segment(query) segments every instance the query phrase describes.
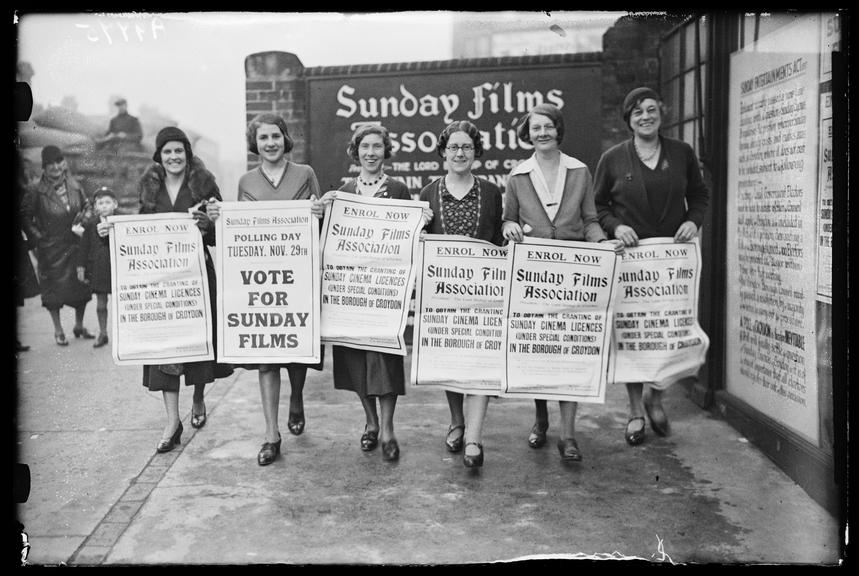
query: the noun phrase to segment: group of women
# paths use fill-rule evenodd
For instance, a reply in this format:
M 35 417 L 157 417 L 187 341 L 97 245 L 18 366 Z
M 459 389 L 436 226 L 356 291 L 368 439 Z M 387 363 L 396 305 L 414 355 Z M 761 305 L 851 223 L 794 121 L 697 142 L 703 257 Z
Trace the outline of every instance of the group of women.
M 524 236 L 593 242 L 612 242 L 618 252 L 652 236 L 672 236 L 680 243 L 696 237 L 710 197 L 691 146 L 658 134 L 664 114 L 659 96 L 648 88 L 631 91 L 623 103 L 623 117 L 633 137 L 603 153 L 593 179 L 587 166 L 559 150 L 566 132 L 560 109 L 547 103 L 533 107 L 518 125 L 518 137 L 535 148 L 532 156 L 511 170 L 503 200 L 499 187 L 471 172 L 476 160 L 484 153 L 479 128 L 469 121 L 453 121 L 439 134 L 437 152 L 445 161 L 446 173 L 419 192 L 430 208 L 424 210 L 425 230 L 430 233 L 464 235 L 498 244 L 521 241 Z M 262 163 L 239 179 L 238 201 L 313 200 L 313 214 L 322 219 L 329 203 L 340 194 L 356 194 L 378 198 L 412 199 L 407 186 L 384 173 L 384 162 L 391 157 L 392 145 L 387 130 L 379 125 L 362 125 L 355 130 L 348 145 L 348 155 L 360 165 L 360 173 L 337 190 L 321 194 L 313 168 L 286 159 L 293 143 L 283 118 L 266 112 L 254 118 L 247 127 L 248 148 Z M 140 213 L 185 212 L 191 207 L 206 244 L 214 242 L 214 221 L 219 217 L 221 196 L 211 174 L 193 155 L 186 135 L 172 126 L 158 133 L 153 163 L 140 182 Z M 397 397 L 406 393 L 403 356 L 333 345 L 334 388 L 354 391 L 360 398 L 367 420 L 359 441 L 362 451 L 372 451 L 380 445 L 384 460 L 397 460 L 400 450 L 393 427 Z M 157 451 L 170 451 L 181 441 L 182 425 L 178 412 L 179 375 L 185 374 L 185 384 L 195 386 L 191 426 L 202 427 L 206 422 L 204 385 L 232 372 L 232 368 L 211 361 L 188 364 L 144 367 L 144 386 L 163 393 L 168 418 Z M 282 439 L 278 424 L 281 367 L 287 369 L 291 390 L 287 427 L 294 436 L 304 432 L 303 390 L 308 364 L 243 366 L 257 370 L 266 429 L 264 441 L 256 459 L 264 467 L 280 456 Z M 451 417 L 444 443 L 448 451 L 463 454 L 463 465 L 472 468 L 483 465 L 482 431 L 490 396 L 445 391 Z M 658 389 L 638 383 L 628 383 L 630 419 L 624 434 L 630 446 L 645 440 L 645 411 L 657 435 L 670 432 Z M 560 402 L 561 423 L 558 446 L 563 461 L 582 461 L 575 434 L 576 402 Z M 547 401 L 535 400 L 535 420 L 527 442 L 534 449 L 545 446 L 549 424 Z

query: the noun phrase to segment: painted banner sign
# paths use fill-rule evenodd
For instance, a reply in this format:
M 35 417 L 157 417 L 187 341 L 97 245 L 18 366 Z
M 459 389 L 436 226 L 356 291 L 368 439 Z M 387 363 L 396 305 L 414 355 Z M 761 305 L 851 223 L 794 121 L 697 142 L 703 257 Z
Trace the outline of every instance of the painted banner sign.
M 518 139 L 515 129 L 523 115 L 536 105 L 542 103 L 554 104 L 562 110 L 566 126 L 575 128 L 576 138 L 564 138 L 561 147 L 564 152 L 592 166 L 596 165 L 600 152 L 602 63 L 596 58 L 590 60 L 583 54 L 573 60 L 560 61 L 556 58 L 508 58 L 504 65 L 469 65 L 454 61 L 434 63 L 432 70 L 407 71 L 402 68 L 364 73 L 331 70 L 307 76 L 310 122 L 310 157 L 323 189 L 336 189 L 361 169 L 345 152 L 351 135 L 358 125 L 369 123 L 383 124 L 389 131 L 392 141 L 392 157 L 385 162 L 385 172 L 394 178 L 403 181 L 415 196 L 429 183 L 445 174 L 444 160 L 437 154 L 438 135 L 450 122 L 462 120 L 473 122 L 481 132 L 484 153 L 473 165 L 474 172 L 504 189 L 509 171 L 533 153 L 532 146 Z

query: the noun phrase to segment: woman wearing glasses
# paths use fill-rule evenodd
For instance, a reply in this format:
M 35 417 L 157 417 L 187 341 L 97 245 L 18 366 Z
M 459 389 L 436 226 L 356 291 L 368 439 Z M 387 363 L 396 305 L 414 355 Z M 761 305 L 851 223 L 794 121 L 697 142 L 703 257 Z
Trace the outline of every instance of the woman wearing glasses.
M 438 153 L 445 161 L 447 172 L 445 176 L 432 182 L 421 191 L 420 199 L 429 202 L 433 215 L 427 226 L 427 232 L 434 234 L 455 234 L 488 241 L 500 246 L 504 240 L 501 233 L 502 197 L 499 188 L 492 183 L 473 174 L 472 169 L 475 159 L 482 155 L 483 149 L 480 133 L 475 125 L 468 121 L 456 121 L 446 126 L 439 136 L 437 148 Z M 449 452 L 458 453 L 465 448 L 463 462 L 466 467 L 480 467 L 483 463 L 483 450 L 481 434 L 489 399 L 489 395 L 477 394 L 466 395 L 446 390 L 451 419 L 445 443 Z

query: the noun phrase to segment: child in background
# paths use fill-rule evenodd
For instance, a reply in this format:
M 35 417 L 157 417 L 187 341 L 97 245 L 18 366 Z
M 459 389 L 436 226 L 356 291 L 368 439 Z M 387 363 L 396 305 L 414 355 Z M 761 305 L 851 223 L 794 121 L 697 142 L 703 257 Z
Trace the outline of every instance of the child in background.
M 94 212 L 97 216 L 85 226 L 85 231 L 81 239 L 80 262 L 77 269 L 78 279 L 82 282 L 87 282 L 97 297 L 97 315 L 99 326 L 99 333 L 93 345 L 96 349 L 108 343 L 107 329 L 108 301 L 108 296 L 111 292 L 111 267 L 109 245 L 109 225 L 106 219 L 114 214 L 118 206 L 118 202 L 114 193 L 110 188 L 101 187 L 93 195 Z

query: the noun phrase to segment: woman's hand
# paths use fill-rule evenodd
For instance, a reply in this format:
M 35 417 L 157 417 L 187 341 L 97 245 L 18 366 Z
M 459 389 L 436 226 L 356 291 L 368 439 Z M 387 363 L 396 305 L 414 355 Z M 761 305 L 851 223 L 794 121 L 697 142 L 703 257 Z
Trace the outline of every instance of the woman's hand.
M 422 217 L 423 221 L 421 227 L 423 228 L 427 226 L 432 220 L 434 216 L 433 210 L 429 207 L 424 207 L 422 210 Z
M 82 266 L 78 266 L 77 269 L 77 277 L 79 282 L 82 283 L 86 283 L 85 269 L 86 268 Z
M 212 223 L 212 221 L 209 217 L 206 211 L 199 209 L 195 209 L 191 211 L 192 218 L 193 217 L 198 228 L 204 233 L 208 230 Z M 205 207 L 208 208 L 208 203 Z
M 691 221 L 686 221 L 680 226 L 675 234 L 674 239 L 675 242 L 689 242 L 697 236 L 698 230 L 697 225 Z
M 72 225 L 71 230 L 76 236 L 81 237 L 83 236 L 85 230 L 83 226 L 79 223 Z
M 625 248 L 623 241 L 616 239 L 606 239 L 601 241 L 602 242 L 610 243 L 614 247 L 614 251 L 618 254 L 624 254 Z
M 629 226 L 620 224 L 616 228 L 614 234 L 616 239 L 620 240 L 626 247 L 633 247 L 638 245 L 639 239 L 634 229 Z
M 313 215 L 320 219 L 324 217 L 324 213 L 327 208 L 336 197 L 338 191 L 332 190 L 325 193 L 322 197 L 318 199 L 313 194 L 310 198 L 313 204 L 312 203 L 311 211 Z
M 96 229 L 99 236 L 103 238 L 109 235 L 109 231 L 113 226 L 113 224 L 108 222 L 99 222 Z
M 502 235 L 506 240 L 516 242 L 521 242 L 524 237 L 523 229 L 517 222 L 507 221 L 502 224 Z
M 216 221 L 220 216 L 221 202 L 216 199 L 212 198 L 207 201 L 205 206 L 205 210 L 208 217 L 212 222 Z

